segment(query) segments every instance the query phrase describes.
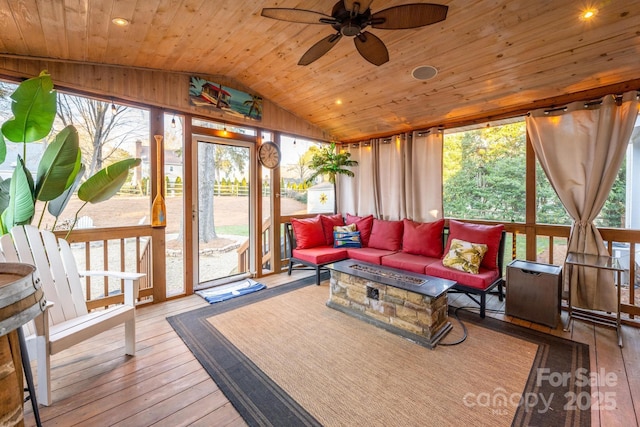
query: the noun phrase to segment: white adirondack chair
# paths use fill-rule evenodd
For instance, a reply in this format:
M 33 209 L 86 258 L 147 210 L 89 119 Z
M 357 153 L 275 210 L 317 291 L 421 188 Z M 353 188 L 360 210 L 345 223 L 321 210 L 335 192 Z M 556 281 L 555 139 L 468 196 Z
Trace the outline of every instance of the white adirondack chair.
M 21 262 L 35 265 L 48 303 L 48 308 L 43 315 L 35 319 L 35 327 L 25 328 L 25 333 L 30 360 L 37 359 L 37 398 L 39 403 L 49 406 L 52 402 L 50 382 L 50 356 L 120 324 L 125 323 L 125 353 L 131 355 L 135 355 L 135 301 L 138 291 L 138 281 L 145 274 L 99 271 L 79 272 L 68 242 L 63 239 L 57 239 L 53 233 L 27 225 L 14 227 L 9 234 L 0 237 L 0 261 L 13 262 Z M 81 276 L 106 276 L 125 280 L 124 304 L 115 305 L 103 310 L 88 312 L 82 288 Z

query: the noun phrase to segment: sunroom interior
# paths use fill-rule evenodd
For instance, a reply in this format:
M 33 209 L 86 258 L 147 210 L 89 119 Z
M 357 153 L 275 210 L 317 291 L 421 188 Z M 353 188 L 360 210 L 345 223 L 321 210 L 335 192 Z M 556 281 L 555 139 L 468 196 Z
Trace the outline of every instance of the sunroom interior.
M 505 228 L 504 264 L 517 260 L 566 267 L 567 254 L 579 250 L 615 257 L 622 269 L 605 297 L 596 292 L 594 307 L 607 322 L 616 318 L 607 298 L 618 292 L 624 346 L 619 346 L 615 328 L 576 319 L 567 332 L 569 277 L 565 277 L 561 324 L 554 328 L 506 314 L 503 298 L 489 297 L 487 318 L 588 345 L 588 370 L 596 375 L 587 394 L 574 400 L 581 415 L 566 419 L 569 425 L 635 425 L 640 423 L 640 184 L 640 4 L 630 0 L 609 3 L 439 0 L 448 9 L 444 20 L 418 28 L 395 30 L 368 28 L 385 43 L 390 60 L 378 66 L 365 59 L 347 36 L 310 65 L 297 65 L 307 50 L 333 29 L 261 16 L 263 8 L 301 9 L 330 15 L 335 3 L 306 0 L 190 2 L 96 0 L 89 2 L 8 1 L 2 6 L 5 25 L 0 32 L 0 118 L 3 123 L 12 117 L 10 96 L 20 82 L 48 71 L 58 93 L 57 130 L 72 122 L 80 131 L 84 163 L 92 172 L 127 156 L 142 159 L 115 197 L 86 207 L 76 196 L 58 219 L 39 206 L 37 225 L 70 242 L 80 269 L 143 272 L 136 306 L 137 356 L 124 356 L 121 325 L 51 357 L 52 404 L 38 408 L 43 425 L 262 425 L 244 411 L 198 361 L 165 318 L 209 306 L 196 292 L 251 278 L 274 289 L 315 274 L 302 268 L 286 274 L 292 247 L 284 226 L 294 220 L 341 213 L 395 222 L 405 218 L 426 224 L 440 219 Z M 358 162 L 353 177 L 338 175 L 336 188 L 324 176 L 309 182 L 311 156 L 331 143 Z M 95 310 L 123 301 L 120 282 L 100 277 L 83 281 L 88 309 Z M 34 172 L 46 141 L 27 148 L 7 142 L 7 158 L 0 168 L 2 180 L 10 177 L 18 155 L 32 158 Z M 494 425 L 535 422 L 520 416 L 515 408 L 484 407 L 476 422 Z M 337 419 L 307 407 L 314 425 L 359 425 L 365 421 L 343 411 Z M 356 2 L 339 0 L 338 5 L 370 6 L 372 13 L 407 3 L 399 0 Z M 152 204 L 159 193 L 166 201 L 166 225 L 154 224 Z M 270 142 L 279 148 L 277 165 L 264 164 L 258 150 Z M 464 294 L 450 294 L 449 306 L 469 306 L 477 321 L 477 305 Z M 450 414 L 435 419 L 452 424 L 466 415 L 453 405 Z M 322 309 L 330 291 L 328 274 L 314 292 L 322 292 Z M 24 424 L 36 425 L 33 408 L 24 403 Z M 452 320 L 454 330 L 442 342 L 459 338 L 460 326 Z M 417 419 L 428 419 L 429 407 L 417 407 Z M 460 348 L 439 346 L 430 352 Z M 494 391 L 469 387 L 466 392 Z

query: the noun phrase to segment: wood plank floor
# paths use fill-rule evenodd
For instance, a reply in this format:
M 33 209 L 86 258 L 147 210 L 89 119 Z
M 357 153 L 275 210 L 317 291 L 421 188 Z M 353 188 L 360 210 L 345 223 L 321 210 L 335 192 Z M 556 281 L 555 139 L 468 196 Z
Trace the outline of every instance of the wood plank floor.
M 52 362 L 53 405 L 39 408 L 44 426 L 92 425 L 90 426 L 242 426 L 246 424 L 166 321 L 166 317 L 207 305 L 199 296 L 192 296 L 137 309 L 137 355 L 133 357 L 124 356 L 123 328 L 116 328 L 54 356 Z M 563 332 L 561 328 L 555 330 L 498 313 L 491 313 L 487 315 L 552 334 L 590 344 L 591 371 L 600 373 L 600 383 L 592 385 L 592 426 L 639 426 L 640 414 L 640 329 L 624 327 L 624 348 L 620 349 L 613 329 L 576 321 L 571 332 Z M 271 287 L 289 282 L 292 278 L 283 273 L 260 280 Z M 449 303 L 454 306 L 471 305 L 471 301 L 462 294 L 451 294 Z M 36 425 L 28 401 L 25 405 L 25 426 Z M 504 304 L 492 297 L 488 306 L 493 310 L 504 311 Z M 300 278 L 312 273 L 306 271 L 296 271 L 293 278 Z M 459 328 L 454 324 L 454 329 L 446 339 L 453 341 Z

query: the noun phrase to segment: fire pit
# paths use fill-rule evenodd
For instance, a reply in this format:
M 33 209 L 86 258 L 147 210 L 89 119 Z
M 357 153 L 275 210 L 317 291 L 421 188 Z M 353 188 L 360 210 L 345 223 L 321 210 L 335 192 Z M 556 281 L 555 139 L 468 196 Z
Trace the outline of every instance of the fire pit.
M 434 348 L 437 344 L 452 328 L 448 318 L 447 290 L 454 285 L 454 281 L 404 271 L 382 266 L 351 260 L 345 260 L 327 266 L 331 271 L 329 307 L 333 308 L 410 339 L 429 348 Z

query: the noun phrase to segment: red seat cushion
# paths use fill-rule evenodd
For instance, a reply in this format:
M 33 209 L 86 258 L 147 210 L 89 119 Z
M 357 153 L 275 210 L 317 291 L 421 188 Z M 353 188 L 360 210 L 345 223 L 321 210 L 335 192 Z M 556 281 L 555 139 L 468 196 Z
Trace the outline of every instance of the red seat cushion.
M 352 224 L 356 224 L 356 228 L 360 233 L 361 240 L 363 247 L 367 247 L 368 245 L 374 218 L 373 219 L 373 215 L 362 217 L 351 215 L 347 213 L 346 216 L 346 225 Z
M 435 276 L 446 279 L 453 280 L 462 285 L 481 290 L 487 289 L 499 276 L 497 269 L 488 269 L 481 266 L 478 274 L 473 274 L 446 267 L 441 262 L 437 262 L 427 266 L 425 271 L 427 275 Z
M 341 214 L 336 214 L 330 216 L 324 215 L 320 215 L 320 219 L 325 237 L 325 241 L 326 245 L 334 245 L 333 228 L 335 226 L 341 226 L 345 225 L 343 218 Z
M 402 246 L 403 228 L 403 221 L 393 221 L 374 219 L 369 240 L 367 246 L 372 248 L 396 251 L 400 250 Z
M 444 228 L 445 220 L 443 219 L 428 223 L 422 223 L 413 221 L 408 219 L 403 219 L 403 234 L 402 249 L 405 253 L 417 255 L 422 255 L 429 257 L 440 258 L 443 253 L 443 240 L 442 233 Z
M 448 253 L 452 240 L 457 239 L 471 243 L 482 244 L 486 244 L 488 248 L 480 265 L 487 269 L 493 270 L 497 269 L 497 262 L 500 242 L 504 225 L 500 224 L 493 226 L 460 222 L 455 220 L 449 220 L 449 238 L 444 253 Z
M 296 249 L 303 249 L 326 245 L 326 241 L 321 222 L 319 216 L 303 219 L 292 218 L 291 222 L 295 234 L 296 242 Z
M 381 258 L 395 253 L 395 251 L 391 251 L 382 249 L 370 248 L 352 248 L 347 250 L 349 258 L 350 258 L 379 265 L 381 264 Z
M 431 257 L 427 257 L 420 255 L 409 254 L 404 252 L 398 252 L 394 254 L 382 257 L 381 261 L 381 265 L 409 271 L 421 274 L 425 274 L 425 269 L 428 265 L 439 262 L 440 258 Z
M 292 256 L 298 259 L 319 265 L 342 260 L 348 258 L 347 249 L 335 248 L 331 246 L 319 246 L 314 248 L 304 249 L 294 249 L 292 252 Z

